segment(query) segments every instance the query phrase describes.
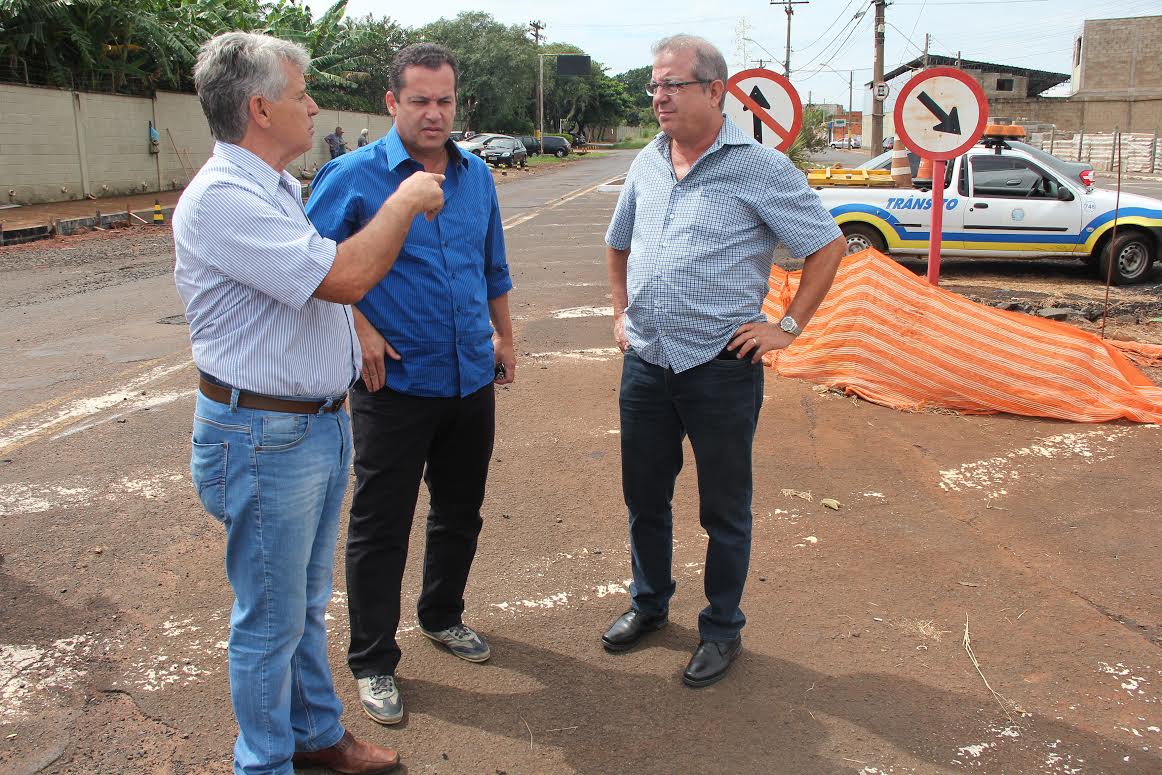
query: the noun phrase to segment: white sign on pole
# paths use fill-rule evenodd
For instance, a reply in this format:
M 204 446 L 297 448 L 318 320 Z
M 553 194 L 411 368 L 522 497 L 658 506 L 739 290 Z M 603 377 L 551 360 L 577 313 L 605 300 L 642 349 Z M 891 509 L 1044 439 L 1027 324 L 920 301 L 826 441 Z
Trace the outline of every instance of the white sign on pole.
M 904 86 L 897 98 L 894 113 L 895 126 L 905 146 L 923 158 L 946 160 L 955 158 L 973 146 L 981 135 L 988 117 L 987 101 L 980 85 L 973 77 L 956 68 L 935 68 L 918 73 Z
M 873 95 L 876 100 L 883 101 L 887 99 L 890 93 L 890 88 L 886 82 L 876 82 L 873 87 Z
M 724 111 L 739 128 L 754 137 L 757 142 L 784 152 L 794 142 L 802 125 L 803 115 L 801 102 L 795 89 L 785 77 L 767 69 L 753 68 L 735 73 L 728 81 Z

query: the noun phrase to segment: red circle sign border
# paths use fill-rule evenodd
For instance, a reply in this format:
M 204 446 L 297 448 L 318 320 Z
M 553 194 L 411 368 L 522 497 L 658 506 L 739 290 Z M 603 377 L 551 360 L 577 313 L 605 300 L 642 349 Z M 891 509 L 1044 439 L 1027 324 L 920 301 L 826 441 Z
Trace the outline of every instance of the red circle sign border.
M 982 87 L 973 77 L 958 68 L 940 67 L 925 70 L 905 84 L 897 98 L 893 112 L 893 116 L 896 132 L 907 147 L 923 158 L 948 161 L 961 155 L 979 141 L 988 120 L 988 103 Z M 951 77 L 965 84 L 976 98 L 979 106 L 977 126 L 966 141 L 956 148 L 945 152 L 922 151 L 914 147 L 914 143 L 905 130 L 902 119 L 903 108 L 906 100 L 917 87 L 936 77 Z
M 740 71 L 731 76 L 726 83 L 727 92 L 742 102 L 745 106 L 754 111 L 756 106 L 748 105 L 749 96 L 743 99 L 730 91 L 738 82 L 747 78 L 760 78 L 772 81 L 781 87 L 791 100 L 794 113 L 794 118 L 791 126 L 781 143 L 776 146 L 777 151 L 785 152 L 793 144 L 801 129 L 803 121 L 803 109 L 801 100 L 793 85 L 785 76 L 763 68 L 752 68 Z M 773 116 L 766 115 L 773 120 Z

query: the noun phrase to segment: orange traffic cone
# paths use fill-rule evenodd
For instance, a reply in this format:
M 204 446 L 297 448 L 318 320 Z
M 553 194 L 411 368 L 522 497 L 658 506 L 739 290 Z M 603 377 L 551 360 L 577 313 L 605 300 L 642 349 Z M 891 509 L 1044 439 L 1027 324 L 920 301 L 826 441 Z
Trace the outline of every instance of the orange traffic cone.
M 908 153 L 899 138 L 896 138 L 893 145 L 891 161 L 891 177 L 897 187 L 908 188 L 912 187 L 912 176 Z
M 913 180 L 913 186 L 920 188 L 931 188 L 932 184 L 933 166 L 933 160 L 926 158 L 921 158 L 916 176 Z

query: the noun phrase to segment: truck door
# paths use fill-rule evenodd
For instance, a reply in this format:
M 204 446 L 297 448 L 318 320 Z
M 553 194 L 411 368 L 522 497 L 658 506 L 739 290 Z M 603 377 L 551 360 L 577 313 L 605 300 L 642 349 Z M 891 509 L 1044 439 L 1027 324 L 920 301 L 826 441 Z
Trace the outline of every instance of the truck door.
M 971 155 L 965 159 L 969 165 L 969 193 L 963 213 L 963 246 L 965 250 L 1016 255 L 1072 254 L 1077 248 L 1077 238 L 1081 225 L 1081 208 L 1072 191 L 1060 181 L 1056 174 L 1023 157 L 988 153 Z

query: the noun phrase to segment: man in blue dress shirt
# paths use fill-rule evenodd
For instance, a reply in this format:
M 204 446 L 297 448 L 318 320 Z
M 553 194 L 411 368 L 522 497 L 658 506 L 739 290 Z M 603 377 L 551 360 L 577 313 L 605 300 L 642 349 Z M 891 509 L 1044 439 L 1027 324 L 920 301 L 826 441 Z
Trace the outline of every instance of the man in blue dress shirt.
M 757 144 L 722 113 L 728 71 L 722 53 L 702 38 L 680 34 L 656 43 L 651 79 L 647 86 L 662 132 L 633 161 L 605 239 L 614 310 L 614 340 L 624 354 L 620 399 L 623 492 L 629 515 L 632 572 L 631 607 L 602 635 L 603 646 L 612 653 L 628 650 L 646 633 L 664 627 L 675 586 L 671 572 L 674 486 L 682 464 L 682 440 L 689 434 L 696 461 L 701 523 L 709 537 L 703 581 L 708 604 L 699 617 L 700 642 L 682 675 L 687 686 L 702 687 L 721 680 L 740 650 L 744 618 L 740 605 L 751 549 L 752 445 L 763 397 L 763 353 L 789 346 L 810 319 L 828 291 L 846 247 L 839 229 L 803 176 L 781 153 Z M 800 288 L 779 324 L 766 322 L 761 310 L 777 243 L 805 261 Z
M 393 724 L 403 719 L 402 697 L 395 676 L 401 653 L 395 637 L 400 617 L 401 583 L 421 477 L 430 493 L 422 590 L 417 605 L 420 631 L 464 660 L 483 663 L 491 653 L 485 640 L 463 622 L 464 592 L 482 524 L 480 513 L 494 437 L 494 385 L 513 382 L 516 365 L 507 293 L 511 289 L 496 191 L 486 163 L 461 151 L 449 138 L 456 107 L 457 64 L 452 52 L 442 46 L 420 43 L 401 50 L 392 63 L 386 103 L 395 123 L 386 137 L 326 164 L 315 179 L 307 211 L 320 233 L 342 243 L 374 215 L 376 205 L 421 170 L 444 175 L 445 206 L 435 220 L 415 219 L 391 272 L 357 305 L 355 322 L 363 352 L 362 379 L 351 390 L 356 482 L 348 529 L 347 579 L 351 640 L 348 656 L 365 712 L 378 723 Z
M 194 360 L 200 372 L 192 439 L 191 476 L 204 508 L 226 528 L 226 573 L 235 595 L 228 646 L 231 697 L 239 729 L 234 755 L 236 774 L 291 775 L 293 765 L 324 765 L 342 773 L 379 773 L 399 765 L 396 751 L 355 740 L 340 722 L 342 705 L 335 693 L 327 660 L 325 612 L 332 590 L 332 560 L 353 446 L 343 396 L 359 372 L 360 352 L 350 307 L 390 270 L 410 224 L 420 212 L 434 218 L 443 201 L 439 175 L 419 174 L 371 208 L 361 230 L 341 245 L 320 235 L 305 216 L 299 182 L 284 168 L 311 148 L 317 107 L 306 91 L 304 73 L 310 58 L 301 46 L 266 35 L 228 32 L 205 43 L 194 71 L 195 85 L 216 144 L 212 155 L 183 194 L 174 214 L 175 283 L 186 308 Z

